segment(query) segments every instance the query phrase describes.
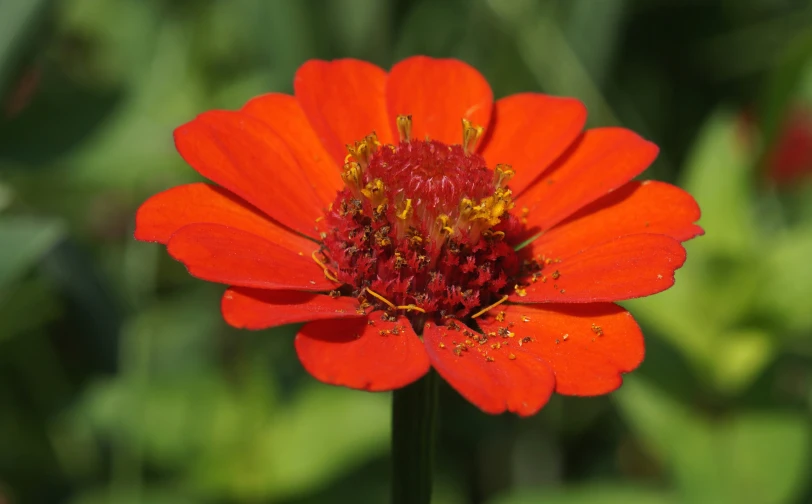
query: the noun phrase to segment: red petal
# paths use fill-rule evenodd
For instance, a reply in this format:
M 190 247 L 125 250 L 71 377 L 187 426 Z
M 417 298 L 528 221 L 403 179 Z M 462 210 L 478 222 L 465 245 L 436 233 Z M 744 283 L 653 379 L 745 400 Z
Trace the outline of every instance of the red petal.
M 511 344 L 523 342 L 522 349 L 548 362 L 555 374 L 556 392 L 568 395 L 597 395 L 610 392 L 618 388 L 622 382 L 621 374 L 634 370 L 642 361 L 645 353 L 642 333 L 630 313 L 615 304 L 598 303 L 582 305 L 556 305 L 534 306 L 508 305 L 501 309 L 505 314 L 503 322 L 497 322 L 493 315 L 481 318 L 478 325 L 487 333 L 499 333 L 500 328 L 505 328 L 515 335 L 510 340 Z
M 594 246 L 582 252 L 545 266 L 542 272 L 545 276 L 526 287 L 526 296 L 511 295 L 511 300 L 520 303 L 540 303 L 547 302 L 584 303 L 617 301 L 650 295 L 665 290 L 674 284 L 674 271 L 683 265 L 685 258 L 685 250 L 677 240 L 664 235 L 639 234 L 630 235 Z
M 245 231 L 267 239 L 294 251 L 312 251 L 318 247 L 314 242 L 291 232 L 269 219 L 249 204 L 222 188 L 202 183 L 195 183 L 172 188 L 153 196 L 139 207 L 136 217 L 135 239 L 146 241 L 152 241 L 166 244 L 177 230 L 189 224 L 198 223 L 220 224 Z
M 326 150 L 338 166 L 343 166 L 347 151 L 345 146 L 363 138 L 374 131 L 382 143 L 391 143 L 392 139 L 384 95 L 386 72 L 373 64 L 353 59 L 342 59 L 329 62 L 317 60 L 308 61 L 297 70 L 294 82 L 295 97 Z
M 703 229 L 693 223 L 700 218 L 700 209 L 691 195 L 679 188 L 669 184 L 655 181 L 638 182 L 633 181 L 582 209 L 568 219 L 544 233 L 530 245 L 534 253 L 550 257 L 567 257 L 601 243 L 632 234 L 665 234 L 682 242 L 703 233 Z
M 305 174 L 305 178 L 312 185 L 322 207 L 327 207 L 336 197 L 337 192 L 343 188 L 339 167 L 325 150 L 309 123 L 303 111 L 294 97 L 282 94 L 268 94 L 252 99 L 242 108 L 242 112 L 258 118 L 273 130 L 287 145 L 290 151 L 297 160 Z
M 356 299 L 349 297 L 332 298 L 331 296 L 299 291 L 274 291 L 236 287 L 227 289 L 222 299 L 221 308 L 225 321 L 235 327 L 256 330 L 288 324 L 306 322 L 316 320 L 365 317 L 365 313 L 358 314 L 359 303 Z
M 510 411 L 525 417 L 534 414 L 547 403 L 555 387 L 555 377 L 546 361 L 518 346 L 517 342 L 491 338 L 482 345 L 473 338 L 480 336 L 459 322 L 453 321 L 456 330 L 427 322 L 423 332 L 424 342 L 432 365 L 445 380 L 464 397 L 485 412 L 494 414 Z
M 600 128 L 586 131 L 567 153 L 536 182 L 516 199 L 516 207 L 522 211 L 528 209 L 526 238 L 548 229 L 590 203 L 623 185 L 646 169 L 654 160 L 658 152 L 658 147 L 628 130 L 620 128 Z
M 185 264 L 191 275 L 209 281 L 233 285 L 266 289 L 282 289 L 320 291 L 333 289 L 338 285 L 325 278 L 323 272 L 310 257 L 306 250 L 297 254 L 263 238 L 241 230 L 215 224 L 190 224 L 177 231 L 168 242 L 167 249 L 174 258 Z
M 422 377 L 429 369 L 429 361 L 421 341 L 414 332 L 408 320 L 400 316 L 396 323 L 382 320 L 383 312 L 378 311 L 370 314 L 368 319 L 356 320 L 328 320 L 312 322 L 305 325 L 296 336 L 295 345 L 301 363 L 310 374 L 322 382 L 357 389 L 376 391 L 385 391 L 403 387 Z
M 391 69 L 386 85 L 386 97 L 392 131 L 397 131 L 395 120 L 398 115 L 412 115 L 413 121 L 412 138 L 423 140 L 426 136 L 450 145 L 462 143 L 462 119 L 466 118 L 476 125 L 488 127 L 493 106 L 493 96 L 489 84 L 477 70 L 462 61 L 451 59 L 436 59 L 423 56 L 416 56 L 401 61 Z
M 525 93 L 510 96 L 497 101 L 494 110 L 494 118 L 490 134 L 481 152 L 490 167 L 500 163 L 508 164 L 512 166 L 516 174 L 509 184 L 515 195 L 520 194 L 572 144 L 581 132 L 586 121 L 587 113 L 585 106 L 579 100 L 532 93 Z
M 249 202 L 280 223 L 309 236 L 317 237 L 315 222 L 323 213 L 316 196 L 303 171 L 290 153 L 283 140 L 259 120 L 239 112 L 223 111 L 213 111 L 202 114 L 192 121 L 175 130 L 175 142 L 178 150 L 186 161 L 201 174 Z

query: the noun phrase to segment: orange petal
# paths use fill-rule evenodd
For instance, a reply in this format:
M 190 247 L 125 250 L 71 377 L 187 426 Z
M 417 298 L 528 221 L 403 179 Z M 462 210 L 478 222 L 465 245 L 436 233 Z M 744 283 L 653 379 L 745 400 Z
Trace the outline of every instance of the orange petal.
M 533 253 L 551 257 L 566 257 L 607 241 L 631 234 L 664 234 L 680 241 L 688 240 L 703 233 L 702 228 L 693 223 L 700 218 L 700 209 L 691 195 L 679 188 L 666 183 L 653 181 L 640 182 L 634 181 L 587 206 L 566 220 L 546 232 L 530 244 Z
M 521 212 L 527 209 L 527 238 L 551 227 L 590 203 L 623 185 L 646 169 L 654 160 L 658 152 L 656 145 L 623 128 L 599 128 L 586 131 L 578 141 L 549 169 L 531 186 L 516 199 L 516 208 Z
M 464 397 L 486 413 L 496 414 L 508 411 L 524 416 L 534 415 L 547 403 L 555 387 L 555 378 L 549 365 L 545 360 L 519 346 L 517 341 L 508 341 L 501 338 L 488 338 L 486 342 L 480 344 L 476 338 L 482 337 L 459 322 L 451 321 L 453 329 L 431 323 L 426 324 L 423 334 L 424 342 L 432 365 L 445 380 Z
M 621 373 L 629 372 L 637 368 L 644 358 L 644 341 L 639 327 L 629 312 L 616 305 L 607 303 L 580 305 L 508 305 L 503 308 L 504 320 L 498 323 L 493 314 L 480 319 L 479 324 L 483 331 L 498 334 L 501 328 L 508 330 L 514 335 L 510 340 L 511 345 L 522 340 L 522 349 L 548 362 L 555 374 L 556 392 L 561 394 L 588 396 L 604 394 L 617 389 L 622 383 Z
M 526 286 L 524 297 L 515 292 L 509 299 L 518 303 L 544 303 L 548 302 L 583 303 L 617 301 L 650 295 L 665 290 L 674 284 L 674 272 L 685 262 L 685 250 L 677 240 L 665 235 L 640 234 L 625 236 L 593 247 L 545 266 L 541 272 L 544 276 Z
M 268 126 L 284 141 L 304 172 L 306 180 L 312 185 L 322 207 L 326 208 L 336 197 L 337 192 L 343 188 L 339 166 L 327 153 L 310 125 L 303 111 L 294 96 L 272 93 L 253 98 L 240 110 L 262 121 Z
M 386 72 L 372 63 L 351 59 L 330 61 L 311 60 L 302 65 L 297 72 L 294 81 L 295 97 L 326 150 L 338 166 L 343 166 L 347 154 L 346 145 L 362 139 L 374 131 L 382 143 L 391 143 L 392 139 L 384 95 Z
M 185 160 L 202 175 L 215 182 L 252 204 L 280 223 L 311 237 L 317 237 L 315 220 L 322 215 L 323 210 L 305 174 L 289 151 L 283 140 L 259 120 L 239 112 L 223 111 L 212 111 L 202 114 L 192 121 L 175 130 L 175 142 L 178 150 Z
M 185 265 L 191 275 L 205 280 L 232 285 L 265 289 L 282 289 L 316 291 L 336 289 L 337 284 L 325 278 L 323 271 L 309 256 L 308 251 L 302 251 L 300 255 L 258 236 L 238 229 L 216 224 L 190 224 L 175 232 L 166 246 L 170 254 Z
M 423 344 L 414 332 L 408 320 L 400 316 L 396 322 L 386 322 L 382 318 L 385 313 L 378 311 L 370 314 L 368 319 L 354 320 L 349 319 L 316 321 L 306 324 L 296 336 L 295 343 L 298 356 L 305 369 L 318 380 L 330 384 L 372 391 L 385 391 L 403 387 L 422 377 L 429 369 L 429 362 Z
M 386 97 L 392 131 L 397 131 L 395 120 L 398 115 L 413 115 L 412 138 L 423 140 L 426 136 L 450 145 L 462 143 L 462 119 L 466 118 L 474 124 L 488 128 L 493 106 L 493 96 L 489 84 L 477 70 L 462 61 L 451 59 L 436 59 L 423 56 L 415 56 L 401 61 L 392 68 L 386 83 Z
M 366 318 L 364 312 L 358 313 L 359 304 L 356 299 L 348 297 L 333 297 L 326 295 L 296 291 L 273 291 L 240 287 L 232 287 L 227 290 L 222 299 L 221 308 L 225 321 L 234 327 L 255 330 L 295 323 L 307 322 L 316 320 L 348 318 Z
M 252 206 L 223 188 L 203 183 L 195 183 L 175 187 L 153 196 L 140 206 L 136 215 L 135 239 L 146 241 L 151 241 L 166 244 L 177 230 L 189 224 L 198 223 L 220 224 L 245 231 L 266 239 L 294 251 L 312 251 L 318 247 L 313 241 L 291 232 L 268 218 Z
M 585 106 L 579 100 L 532 93 L 511 95 L 495 102 L 494 115 L 490 133 L 481 152 L 490 167 L 502 163 L 512 165 L 515 175 L 508 185 L 516 195 L 520 194 L 572 144 L 581 132 L 586 121 L 587 113 Z

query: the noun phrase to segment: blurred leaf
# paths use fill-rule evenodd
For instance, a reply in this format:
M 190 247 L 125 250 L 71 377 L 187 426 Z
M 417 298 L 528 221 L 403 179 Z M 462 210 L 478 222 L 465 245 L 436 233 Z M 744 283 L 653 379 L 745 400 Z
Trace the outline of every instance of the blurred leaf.
M 812 328 L 812 310 L 809 306 L 812 293 L 812 230 L 807 227 L 799 227 L 775 238 L 763 256 L 764 261 L 763 266 L 766 273 L 759 292 L 759 304 L 774 315 L 775 319 L 785 330 L 802 334 Z
M 535 504 L 539 503 L 550 504 L 674 504 L 678 501 L 672 496 L 662 491 L 638 486 L 611 484 L 600 484 L 593 483 L 581 486 L 563 489 L 518 490 L 503 497 L 495 499 L 490 504 Z
M 707 233 L 697 241 L 699 246 L 716 253 L 723 253 L 733 257 L 740 257 L 748 252 L 755 244 L 753 233 L 755 228 L 750 211 L 752 198 L 750 184 L 752 163 L 747 157 L 738 128 L 737 117 L 728 111 L 718 111 L 710 117 L 697 136 L 686 163 L 683 187 L 694 196 L 702 210 L 701 224 Z
M 807 95 L 807 99 L 812 100 L 812 86 L 807 85 L 812 82 L 812 32 L 807 30 L 796 35 L 778 56 L 771 54 L 770 59 L 778 62 L 774 70 L 769 74 L 766 85 L 759 104 L 759 121 L 763 135 L 763 146 L 766 153 L 775 143 L 779 135 L 791 101 L 799 89 L 801 93 Z
M 19 283 L 6 291 L 4 296 L 0 296 L 0 341 L 32 330 L 50 322 L 62 312 L 61 307 L 50 286 L 39 278 Z
M 6 82 L 17 63 L 15 59 L 16 52 L 20 50 L 27 31 L 31 29 L 37 18 L 44 13 L 50 1 L 46 0 L 13 0 L 0 2 L 0 93 L 5 88 Z
M 497 17 L 514 35 L 519 52 L 525 64 L 529 68 L 544 91 L 552 94 L 575 97 L 584 102 L 589 112 L 589 123 L 604 126 L 617 124 L 618 120 L 613 110 L 603 93 L 578 56 L 553 17 L 555 4 L 551 2 L 507 2 L 495 0 L 487 0 L 487 4 Z
M 592 78 L 598 82 L 602 83 L 613 62 L 618 40 L 622 33 L 622 27 L 627 4 L 627 0 L 605 0 L 598 2 L 591 0 L 570 0 L 561 4 L 569 10 L 564 26 L 567 38 L 580 59 Z
M 266 424 L 256 424 L 251 431 L 233 432 L 231 443 L 214 448 L 197 466 L 192 475 L 192 483 L 205 494 L 224 494 L 243 499 L 257 499 L 264 496 L 282 498 L 315 491 L 330 480 L 373 457 L 384 453 L 388 445 L 389 423 L 389 405 L 388 396 L 319 385 L 314 385 L 301 390 L 294 402 L 288 406 L 277 408 Z
M 0 249 L 0 289 L 6 288 L 42 259 L 66 234 L 62 223 L 56 220 L 24 217 L 5 217 L 0 219 L 0 241 L 3 245 Z
M 717 389 L 723 392 L 734 394 L 739 392 L 749 386 L 758 375 L 775 357 L 777 353 L 776 343 L 769 333 L 758 329 L 738 329 L 719 334 L 716 339 L 717 343 L 714 347 L 714 353 L 716 358 L 713 373 Z
M 808 467 L 810 434 L 808 423 L 803 415 L 776 413 L 744 413 L 721 419 L 708 419 L 637 377 L 633 376 L 626 379 L 624 385 L 614 396 L 631 426 L 651 449 L 671 470 L 678 488 L 686 502 L 717 504 L 752 502 L 763 504 L 792 503 L 805 486 Z
M 179 489 L 162 489 L 156 486 L 145 489 L 140 489 L 124 495 L 118 494 L 112 494 L 108 488 L 101 488 L 88 491 L 71 500 L 69 504 L 199 504 L 198 500 L 187 498 Z

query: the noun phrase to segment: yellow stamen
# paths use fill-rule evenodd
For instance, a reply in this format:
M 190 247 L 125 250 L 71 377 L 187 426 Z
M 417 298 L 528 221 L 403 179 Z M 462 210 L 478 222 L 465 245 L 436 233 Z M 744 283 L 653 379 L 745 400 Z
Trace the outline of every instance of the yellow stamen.
M 462 119 L 463 131 L 463 140 L 462 144 L 465 155 L 470 155 L 474 150 L 476 143 L 485 130 L 480 126 L 472 124 L 468 119 L 464 118 Z
M 398 307 L 393 303 L 381 295 L 379 294 L 367 287 L 365 290 L 370 294 L 393 309 L 396 310 Z
M 412 126 L 412 115 L 398 115 L 396 121 L 398 131 L 401 142 L 410 142 Z
M 397 309 L 400 309 L 408 311 L 417 311 L 422 313 L 426 313 L 427 312 L 423 309 L 413 304 L 408 304 L 410 305 L 405 305 L 397 306 Z
M 472 318 L 477 318 L 490 310 L 503 303 L 507 300 L 509 296 L 508 295 L 504 295 L 501 299 L 485 308 L 476 313 L 477 314 L 472 315 Z
M 359 163 L 353 161 L 349 161 L 343 166 L 343 170 L 341 176 L 347 186 L 353 189 L 357 190 L 361 184 L 363 171 Z
M 311 254 L 312 259 L 321 267 L 322 267 L 325 277 L 332 281 L 337 283 L 341 283 L 336 277 L 329 269 L 316 255 L 319 250 L 314 250 Z
M 405 201 L 405 206 L 403 210 L 399 213 L 398 212 L 397 217 L 403 220 L 406 220 L 411 214 L 413 209 L 412 208 L 412 200 L 408 198 Z
M 375 131 L 373 130 L 370 134 L 365 137 L 365 141 L 367 144 L 371 152 L 377 151 L 377 148 L 383 145 L 379 140 Z
M 360 192 L 367 198 L 370 199 L 373 206 L 377 208 L 379 212 L 383 209 L 383 205 L 387 202 L 387 198 L 384 196 L 386 187 L 385 186 L 381 179 L 377 178 L 368 183 Z
M 504 164 L 496 164 L 494 171 L 494 185 L 498 188 L 504 188 L 507 183 L 515 174 L 510 165 Z

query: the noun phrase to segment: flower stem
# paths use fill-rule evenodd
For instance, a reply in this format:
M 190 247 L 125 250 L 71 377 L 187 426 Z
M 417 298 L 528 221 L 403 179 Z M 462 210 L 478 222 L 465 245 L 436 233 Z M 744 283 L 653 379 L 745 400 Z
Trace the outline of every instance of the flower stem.
M 437 407 L 437 388 L 439 380 L 433 368 L 421 379 L 393 393 L 392 416 L 392 504 L 429 504 L 431 499 L 435 430 L 435 414 Z

